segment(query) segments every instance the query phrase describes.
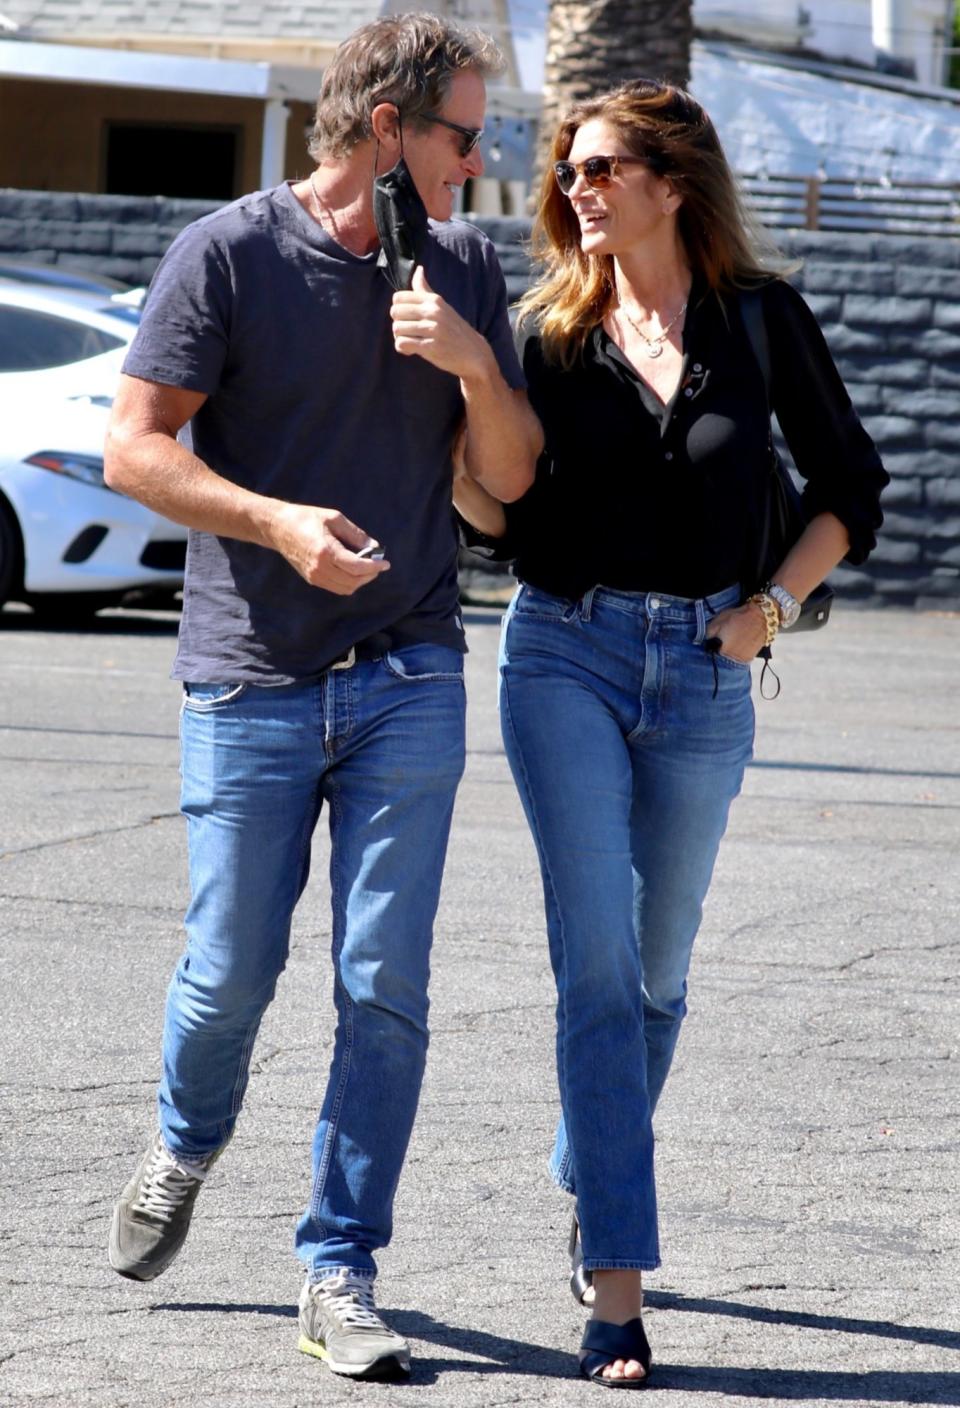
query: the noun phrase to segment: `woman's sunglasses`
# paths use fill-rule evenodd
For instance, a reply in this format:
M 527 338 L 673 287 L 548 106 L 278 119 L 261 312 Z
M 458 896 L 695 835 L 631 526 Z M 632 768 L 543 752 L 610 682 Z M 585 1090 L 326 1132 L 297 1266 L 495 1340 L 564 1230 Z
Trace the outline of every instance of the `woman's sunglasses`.
M 459 135 L 459 155 L 465 158 L 476 148 L 483 134 L 483 129 L 472 129 L 453 122 L 437 115 L 425 114 L 420 114 L 421 120 L 448 128 Z
M 558 187 L 563 194 L 568 195 L 576 181 L 578 174 L 582 174 L 588 186 L 595 190 L 603 190 L 609 188 L 619 166 L 630 164 L 645 164 L 642 158 L 629 156 L 611 155 L 596 155 L 581 162 L 559 161 L 554 164 L 554 172 Z

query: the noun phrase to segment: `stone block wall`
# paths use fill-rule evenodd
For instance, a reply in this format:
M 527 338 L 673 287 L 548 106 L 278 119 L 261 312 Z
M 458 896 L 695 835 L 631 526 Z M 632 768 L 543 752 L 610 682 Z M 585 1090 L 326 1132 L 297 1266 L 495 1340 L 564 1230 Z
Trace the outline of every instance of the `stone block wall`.
M 9 258 L 54 264 L 63 268 L 91 270 L 133 285 L 147 284 L 169 243 L 186 224 L 217 208 L 217 203 L 154 197 L 131 197 L 6 190 L 0 190 L 0 263 Z
M 880 449 L 893 480 L 884 497 L 885 521 L 877 549 L 864 568 L 839 567 L 834 581 L 845 600 L 960 610 L 960 242 L 952 239 L 789 231 L 779 237 L 783 253 L 804 263 L 793 279 L 817 315 L 857 410 Z M 95 270 L 132 283 L 147 282 L 171 239 L 185 224 L 215 208 L 211 203 L 165 199 L 76 195 L 0 190 L 0 255 Z M 525 248 L 528 220 L 477 216 L 476 221 L 496 243 L 512 300 L 524 290 L 531 270 Z

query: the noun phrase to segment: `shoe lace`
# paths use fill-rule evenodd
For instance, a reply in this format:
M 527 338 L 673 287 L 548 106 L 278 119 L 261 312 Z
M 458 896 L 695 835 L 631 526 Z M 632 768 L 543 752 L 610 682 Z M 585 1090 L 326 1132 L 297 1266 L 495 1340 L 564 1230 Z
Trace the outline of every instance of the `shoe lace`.
M 373 1296 L 373 1282 L 371 1278 L 357 1276 L 346 1269 L 342 1269 L 333 1276 L 326 1278 L 311 1290 L 328 1308 L 342 1326 L 376 1330 L 385 1328 L 384 1323 L 376 1312 Z
M 137 1197 L 132 1206 L 132 1211 L 163 1222 L 169 1222 L 196 1185 L 206 1178 L 206 1170 L 202 1165 L 178 1162 L 163 1146 L 158 1146 L 154 1151 L 147 1165 Z

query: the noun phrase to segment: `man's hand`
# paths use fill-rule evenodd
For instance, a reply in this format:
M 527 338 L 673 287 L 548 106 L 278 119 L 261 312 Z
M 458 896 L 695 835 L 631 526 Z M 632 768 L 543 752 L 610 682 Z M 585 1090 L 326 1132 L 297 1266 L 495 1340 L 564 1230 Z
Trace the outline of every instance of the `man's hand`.
M 395 292 L 391 306 L 395 349 L 403 355 L 419 355 L 436 367 L 465 380 L 480 376 L 489 376 L 493 362 L 493 354 L 485 338 L 467 323 L 444 299 L 429 288 L 423 268 L 419 265 L 414 272 L 412 290 Z
M 269 526 L 269 542 L 310 585 L 347 597 L 391 567 L 388 561 L 358 557 L 357 552 L 371 543 L 370 536 L 335 509 L 278 502 Z
M 522 496 L 533 480 L 536 459 L 543 445 L 542 429 L 523 392 L 509 388 L 490 343 L 429 287 L 422 266 L 415 269 L 412 290 L 396 292 L 391 303 L 394 343 L 400 355 L 418 355 L 438 368 L 458 377 L 466 414 L 466 438 L 457 445 L 454 456 L 454 476 L 468 476 L 495 498 L 506 503 Z

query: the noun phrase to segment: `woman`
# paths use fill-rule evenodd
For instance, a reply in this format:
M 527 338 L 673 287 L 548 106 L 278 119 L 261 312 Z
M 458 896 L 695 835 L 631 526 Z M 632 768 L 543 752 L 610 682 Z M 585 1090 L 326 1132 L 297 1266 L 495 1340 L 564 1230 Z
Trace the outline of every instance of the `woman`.
M 562 1116 L 551 1168 L 557 1184 L 576 1196 L 573 1289 L 594 1288 L 593 1312 L 581 1352 L 581 1371 L 606 1387 L 643 1386 L 651 1359 L 643 1328 L 641 1274 L 660 1265 L 651 1118 L 668 1072 L 683 1017 L 690 954 L 728 811 L 752 751 L 751 661 L 841 558 L 860 563 L 873 545 L 885 472 L 849 401 L 818 328 L 801 297 L 761 257 L 713 126 L 695 100 L 675 87 L 643 81 L 575 106 L 557 132 L 533 237 L 545 271 L 521 304 L 530 399 L 545 426 L 546 446 L 532 490 L 505 510 L 462 473 L 454 490 L 461 515 L 514 559 L 520 586 L 505 619 L 501 661 L 501 715 L 506 748 L 536 844 L 543 877 L 551 959 L 558 986 L 557 1058 Z M 761 593 L 754 577 L 766 516 L 771 454 L 766 386 L 739 312 L 740 291 L 758 287 L 770 348 L 772 403 L 803 478 L 808 526 Z

